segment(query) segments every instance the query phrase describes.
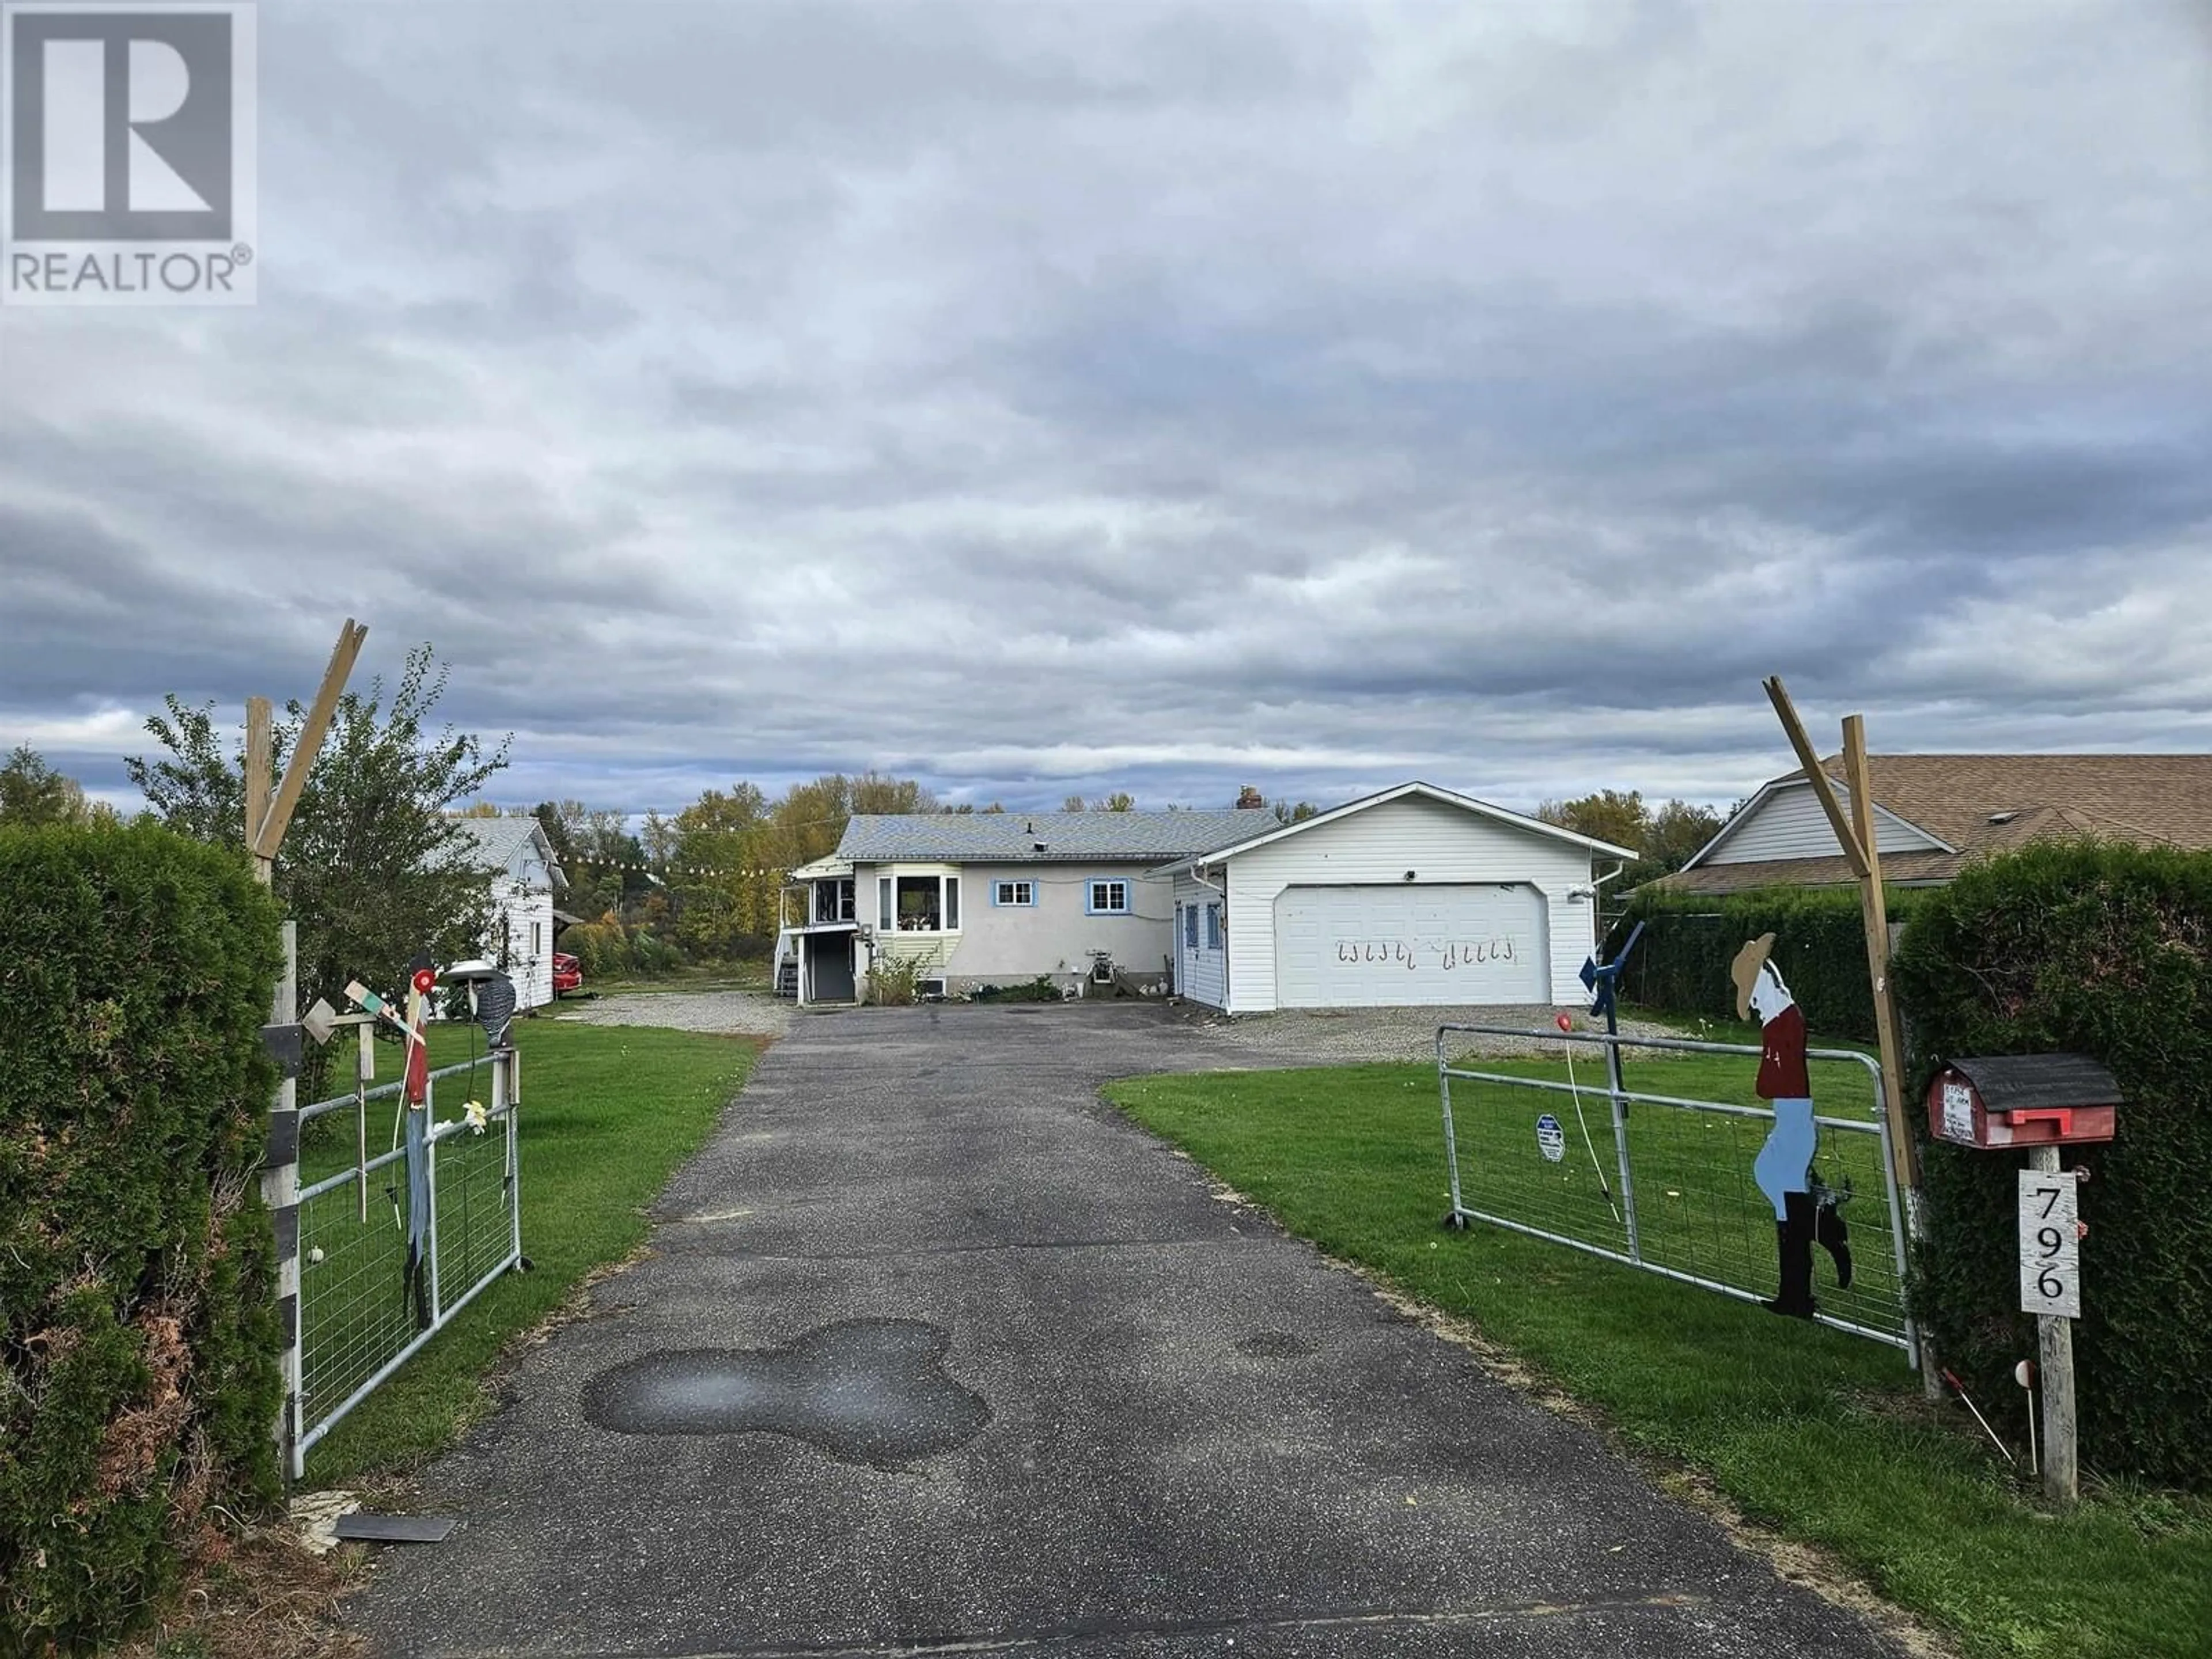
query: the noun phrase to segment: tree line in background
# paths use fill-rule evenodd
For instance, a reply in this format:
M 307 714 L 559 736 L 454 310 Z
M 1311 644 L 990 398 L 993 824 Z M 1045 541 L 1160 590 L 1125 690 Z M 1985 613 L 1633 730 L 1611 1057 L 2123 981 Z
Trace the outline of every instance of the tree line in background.
M 727 791 L 711 789 L 672 817 L 649 811 L 634 829 L 627 813 L 591 808 L 574 799 L 507 808 L 480 801 L 465 810 L 477 815 L 534 816 L 544 828 L 567 880 L 558 902 L 580 921 L 562 932 L 562 947 L 578 956 L 586 975 L 660 972 L 684 963 L 757 959 L 769 954 L 783 917 L 785 873 L 834 853 L 854 815 L 942 812 L 985 815 L 1006 812 L 1003 804 L 946 805 L 920 781 L 868 774 L 831 774 L 792 787 L 773 800 L 756 785 L 740 781 Z M 1302 822 L 1322 810 L 1308 801 L 1268 800 L 1248 787 L 1232 805 L 1269 811 L 1279 823 Z M 1118 790 L 1093 799 L 1071 794 L 1060 805 L 1063 811 L 1138 810 L 1133 794 Z
M 301 927 L 301 1000 L 339 996 L 350 978 L 392 984 L 418 951 L 446 960 L 474 952 L 490 908 L 485 881 L 460 864 L 462 816 L 532 816 L 542 824 L 565 878 L 555 903 L 575 921 L 561 936 L 590 974 L 663 971 L 689 963 L 728 963 L 766 956 L 782 923 L 786 872 L 832 854 L 854 814 L 1004 812 L 1003 804 L 945 805 L 917 780 L 836 773 L 792 786 L 775 799 L 750 781 L 708 791 L 673 815 L 592 808 L 574 799 L 505 807 L 477 797 L 507 763 L 507 744 L 428 724 L 446 679 L 428 645 L 413 650 L 387 704 L 382 683 L 346 696 L 276 864 L 276 894 Z M 165 752 L 125 763 L 157 820 L 198 840 L 243 845 L 244 744 L 217 732 L 211 706 L 188 707 L 173 696 L 146 727 Z M 1639 792 L 1607 790 L 1539 806 L 1542 819 L 1641 853 L 1616 885 L 1620 892 L 1678 868 L 1722 826 L 1723 815 L 1678 799 L 1650 808 Z M 117 817 L 25 745 L 0 764 L 0 823 L 88 823 Z M 1323 810 L 1308 800 L 1271 799 L 1248 786 L 1229 805 L 1298 823 Z M 1136 796 L 1119 789 L 1094 799 L 1069 795 L 1062 811 L 1136 811 Z M 279 774 L 305 715 L 295 702 L 279 723 L 271 764 Z
M 1639 791 L 1606 790 L 1570 800 L 1546 800 L 1539 805 L 1536 816 L 1543 821 L 1613 845 L 1637 849 L 1641 855 L 1627 866 L 1612 887 L 1620 893 L 1677 871 L 1717 834 L 1726 821 L 1745 803 L 1740 801 L 1725 814 L 1677 799 L 1654 808 L 1647 805 Z

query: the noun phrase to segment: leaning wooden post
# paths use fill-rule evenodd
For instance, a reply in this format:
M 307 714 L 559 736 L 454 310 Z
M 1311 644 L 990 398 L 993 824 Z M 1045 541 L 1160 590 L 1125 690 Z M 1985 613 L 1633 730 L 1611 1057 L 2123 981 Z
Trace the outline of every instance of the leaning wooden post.
M 1890 952 L 1870 777 L 1866 758 L 1863 717 L 1854 714 L 1844 720 L 1844 759 L 1853 807 L 1847 818 L 1779 676 L 1762 683 L 1810 786 L 1829 823 L 1848 866 L 1860 884 L 1867 955 L 1893 1172 L 1905 1208 L 1908 1234 L 1916 1241 L 1925 1235 L 1925 1206 L 1915 1139 L 1902 1092 L 1903 1056 L 1890 977 Z M 1923 1393 L 1930 1399 L 1941 1398 L 1940 1370 L 1931 1357 L 1924 1326 L 1917 1331 Z
M 287 1478 L 297 1480 L 302 1473 L 298 1443 L 303 1358 L 299 1244 L 297 1064 L 302 1044 L 298 1004 L 297 923 L 289 919 L 282 923 L 283 967 L 272 1006 L 269 1032 L 275 1046 L 286 1055 L 285 1073 L 270 1105 L 261 1185 L 262 1197 L 271 1215 L 277 1263 L 277 1310 L 284 1342 L 282 1371 L 284 1393 L 274 1432 Z M 258 884 L 272 887 L 274 860 L 368 629 L 348 617 L 344 623 L 316 699 L 288 762 L 283 779 L 272 793 L 273 706 L 267 697 L 249 696 L 244 767 L 244 837 Z
M 1920 1183 L 1917 1148 L 1902 1091 L 1902 1044 L 1889 975 L 1891 952 L 1870 774 L 1866 750 L 1863 718 L 1854 713 L 1843 721 L 1844 764 L 1854 817 L 1866 870 L 1861 884 L 1863 921 L 1879 1052 L 1883 1064 L 1885 1109 L 1892 1131 L 1893 1159 L 1901 1189 L 1917 1203 Z

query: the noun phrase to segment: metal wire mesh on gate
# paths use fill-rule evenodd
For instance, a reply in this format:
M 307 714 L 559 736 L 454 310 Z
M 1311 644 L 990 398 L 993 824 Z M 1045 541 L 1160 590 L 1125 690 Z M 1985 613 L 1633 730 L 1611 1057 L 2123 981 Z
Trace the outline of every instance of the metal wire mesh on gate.
M 310 1151 L 303 1174 L 331 1171 L 301 1188 L 298 1214 L 301 1270 L 299 1384 L 293 1429 L 293 1474 L 300 1475 L 307 1451 L 491 1280 L 521 1260 L 515 1109 L 497 1087 L 481 1134 L 462 1119 L 437 1121 L 438 1080 L 481 1069 L 471 1061 L 431 1073 L 424 1148 L 428 1206 L 420 1221 L 428 1247 L 417 1259 L 410 1242 L 416 1229 L 404 1145 L 362 1160 L 357 1145 Z M 400 1085 L 392 1083 L 358 1097 L 349 1095 L 301 1109 L 302 1124 L 398 1094 Z
M 1773 1206 L 1753 1182 L 1753 1166 L 1773 1121 L 1771 1109 L 1665 1093 L 1665 1063 L 1643 1062 L 1617 1097 L 1609 1086 L 1606 1048 L 1758 1056 L 1758 1047 L 1449 1024 L 1438 1029 L 1437 1060 L 1455 1218 L 1487 1221 L 1745 1299 L 1765 1300 L 1776 1294 L 1778 1254 Z M 1820 1137 L 1812 1179 L 1840 1204 L 1850 1229 L 1851 1285 L 1841 1287 L 1834 1263 L 1817 1251 L 1819 1322 L 1900 1346 L 1917 1364 L 1917 1346 L 1903 1296 L 1905 1224 L 1892 1174 L 1878 1064 L 1854 1051 L 1813 1050 L 1815 1098 L 1835 1107 L 1814 1117 Z M 1530 1068 L 1451 1056 L 1480 1036 L 1508 1036 L 1578 1049 L 1575 1084 L 1559 1075 L 1557 1062 Z M 1849 1115 L 1851 1102 L 1864 1101 L 1864 1115 Z

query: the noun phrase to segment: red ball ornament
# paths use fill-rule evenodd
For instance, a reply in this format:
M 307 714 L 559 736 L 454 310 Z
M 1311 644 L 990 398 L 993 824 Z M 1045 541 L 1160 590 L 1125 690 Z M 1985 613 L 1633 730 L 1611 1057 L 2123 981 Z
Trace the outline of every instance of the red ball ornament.
M 435 987 L 435 975 L 432 969 L 426 968 L 415 970 L 410 982 L 416 993 L 424 995 L 429 994 Z
M 1563 1012 L 1555 1015 L 1555 1025 L 1564 1033 L 1571 1033 L 1573 1029 L 1571 1015 Z

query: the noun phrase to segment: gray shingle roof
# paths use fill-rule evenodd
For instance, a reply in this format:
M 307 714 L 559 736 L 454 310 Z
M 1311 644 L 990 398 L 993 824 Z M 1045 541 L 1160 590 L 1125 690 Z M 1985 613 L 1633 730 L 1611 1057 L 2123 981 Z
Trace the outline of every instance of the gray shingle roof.
M 836 856 L 851 861 L 1032 862 L 1108 860 L 1160 862 L 1212 850 L 1259 833 L 1275 821 L 1265 810 L 1224 811 L 1036 812 L 1032 813 L 858 815 L 849 820 Z
M 508 868 L 538 826 L 535 817 L 504 817 L 497 818 L 458 818 L 457 823 L 466 840 L 455 843 L 456 861 L 503 871 Z

